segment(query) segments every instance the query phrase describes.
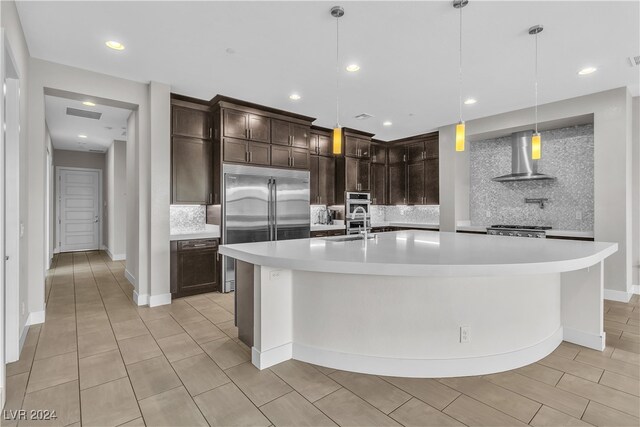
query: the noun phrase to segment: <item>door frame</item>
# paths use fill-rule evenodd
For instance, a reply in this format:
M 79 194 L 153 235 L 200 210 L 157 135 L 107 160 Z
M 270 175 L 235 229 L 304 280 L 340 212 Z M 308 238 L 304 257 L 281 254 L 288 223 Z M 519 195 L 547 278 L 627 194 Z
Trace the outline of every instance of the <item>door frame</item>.
M 98 250 L 103 250 L 103 194 L 102 175 L 103 171 L 101 169 L 60 166 L 55 166 L 56 180 L 56 195 L 55 199 L 56 221 L 56 232 L 55 253 L 60 253 L 60 227 L 61 223 L 60 210 L 60 195 L 61 171 L 66 170 L 75 171 L 98 172 L 98 211 L 99 225 Z M 74 250 L 68 252 L 80 252 L 84 250 Z

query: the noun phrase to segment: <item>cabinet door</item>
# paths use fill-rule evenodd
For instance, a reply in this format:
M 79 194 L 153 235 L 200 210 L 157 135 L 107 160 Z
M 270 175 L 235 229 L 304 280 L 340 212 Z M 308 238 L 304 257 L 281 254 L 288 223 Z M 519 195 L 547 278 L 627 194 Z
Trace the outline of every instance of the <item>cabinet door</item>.
M 358 157 L 358 139 L 354 137 L 348 136 L 347 135 L 344 139 L 344 155 L 350 157 Z
M 389 164 L 400 163 L 404 162 L 406 159 L 405 160 L 406 149 L 403 145 L 399 147 L 390 147 L 388 150 L 388 156 Z
M 208 155 L 209 151 L 204 140 L 192 138 L 172 137 L 172 203 L 206 204 L 208 201 L 210 185 L 208 182 L 210 175 L 210 169 L 213 164 Z
M 335 159 L 331 157 L 318 156 L 318 189 L 319 203 L 327 205 L 331 205 L 335 204 L 335 175 L 336 171 L 335 164 Z
M 319 154 L 318 138 L 319 136 L 318 134 L 310 133 L 309 138 L 309 150 L 310 154 L 317 155 Z
M 223 109 L 223 136 L 228 137 L 246 139 L 248 138 L 249 118 L 249 114 L 235 110 Z
M 292 140 L 292 146 L 296 147 L 308 149 L 309 145 L 309 132 L 310 128 L 307 126 L 295 124 L 291 124 L 290 128 L 291 132 Z
M 256 142 L 248 142 L 249 164 L 260 165 L 270 165 L 270 145 L 268 144 Z
M 189 250 L 177 252 L 177 266 L 178 270 L 177 279 L 177 297 L 192 295 L 220 290 L 219 275 L 219 264 L 217 258 L 217 249 L 209 249 L 207 250 Z
M 332 139 L 330 136 L 326 135 L 318 135 L 318 154 L 325 156 L 330 156 L 333 154 Z
M 352 191 L 358 191 L 358 160 L 350 157 L 345 157 L 345 191 L 351 192 Z
M 266 117 L 253 114 L 249 114 L 249 137 L 252 141 L 265 142 L 270 142 L 270 119 Z
M 302 169 L 309 170 L 309 153 L 307 147 L 304 148 L 291 148 L 291 156 L 292 160 L 291 167 L 298 169 Z
M 387 151 L 386 147 L 379 145 L 372 144 L 371 147 L 371 159 L 372 163 L 381 164 L 385 164 L 386 162 L 387 155 Z
M 319 156 L 315 155 L 311 155 L 310 158 L 310 204 L 317 204 L 321 203 L 319 195 Z
M 247 142 L 245 141 L 225 138 L 223 141 L 223 161 L 227 162 L 246 163 L 248 159 L 247 158 Z
M 386 166 L 383 164 L 375 163 L 371 163 L 371 190 L 372 204 L 377 205 L 385 205 L 387 200 L 386 196 L 387 188 L 386 190 L 387 185 Z
M 426 203 L 430 205 L 439 205 L 439 158 L 425 160 L 425 191 Z
M 425 164 L 422 160 L 421 162 L 409 163 L 407 166 L 407 203 L 410 204 L 420 205 L 425 204 L 424 196 L 425 168 Z
M 211 139 L 211 121 L 209 112 L 178 106 L 172 106 L 172 134 L 175 135 L 185 136 L 202 139 Z
M 291 134 L 290 131 L 290 123 L 282 120 L 272 119 L 271 122 L 271 144 L 290 145 L 291 140 L 290 139 Z
M 366 158 L 366 159 L 370 158 L 371 153 L 370 149 L 371 145 L 369 141 L 363 140 L 359 140 L 358 145 L 359 153 L 359 157 L 362 158 Z
M 407 162 L 421 162 L 424 158 L 424 141 L 413 143 L 407 146 Z
M 393 205 L 406 203 L 406 186 L 405 163 L 396 163 L 388 165 L 389 175 L 389 203 Z
M 290 152 L 290 148 L 285 146 L 271 145 L 271 165 L 279 167 L 291 167 Z
M 358 191 L 370 191 L 370 162 L 365 160 L 360 160 L 358 163 Z
M 439 140 L 436 138 L 432 139 L 430 139 L 426 141 L 425 142 L 425 158 L 429 159 L 436 158 L 439 156 Z

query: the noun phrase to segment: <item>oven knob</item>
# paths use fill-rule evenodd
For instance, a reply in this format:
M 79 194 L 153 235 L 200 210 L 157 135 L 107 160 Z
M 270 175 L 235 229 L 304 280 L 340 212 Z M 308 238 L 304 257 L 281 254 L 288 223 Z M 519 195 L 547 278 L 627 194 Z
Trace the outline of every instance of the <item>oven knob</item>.
M 503 234 L 504 236 L 503 232 L 498 232 L 498 234 L 502 236 Z
M 529 234 L 528 232 L 527 237 L 534 237 L 534 235 L 530 233 Z
M 509 232 L 508 235 L 509 236 L 514 236 L 514 233 L 513 232 Z

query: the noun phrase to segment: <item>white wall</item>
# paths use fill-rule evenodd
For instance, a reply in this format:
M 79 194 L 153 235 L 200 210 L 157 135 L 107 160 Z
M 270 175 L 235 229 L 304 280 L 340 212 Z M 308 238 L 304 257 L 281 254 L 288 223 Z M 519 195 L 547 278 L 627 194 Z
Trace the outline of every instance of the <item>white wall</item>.
M 633 125 L 632 136 L 632 146 L 633 158 L 632 174 L 633 172 L 632 183 L 633 209 L 632 228 L 633 232 L 632 237 L 632 261 L 633 267 L 632 282 L 636 287 L 635 292 L 640 294 L 640 97 L 634 97 L 632 101 L 632 121 Z
M 626 87 L 543 105 L 539 107 L 539 122 L 545 122 L 590 114 L 594 114 L 594 201 L 595 209 L 594 234 L 596 240 L 619 243 L 619 251 L 605 261 L 605 284 L 608 298 L 623 298 L 631 289 L 632 264 L 631 251 L 631 182 L 631 116 L 631 97 Z M 455 220 L 468 219 L 469 194 L 468 172 L 469 150 L 459 154 L 454 151 L 454 124 L 440 129 L 440 154 L 441 231 L 455 231 Z M 474 136 L 532 125 L 533 110 L 529 108 L 466 122 L 467 138 L 472 140 Z
M 137 171 L 138 155 L 137 156 L 138 138 L 137 124 L 138 120 L 138 111 L 133 111 L 129 116 L 127 122 L 126 165 L 126 176 L 127 174 L 126 193 L 127 228 L 126 247 L 126 262 L 125 273 L 128 279 L 134 286 L 136 294 L 140 289 L 138 283 L 138 266 L 139 262 L 138 258 L 139 248 L 138 234 L 139 212 L 138 186 L 139 179 Z
M 104 218 L 105 229 L 104 230 L 105 237 L 104 244 L 108 253 L 112 259 L 122 260 L 126 258 L 126 151 L 126 141 L 115 141 L 111 145 L 105 155 L 105 193 L 104 205 L 105 209 Z

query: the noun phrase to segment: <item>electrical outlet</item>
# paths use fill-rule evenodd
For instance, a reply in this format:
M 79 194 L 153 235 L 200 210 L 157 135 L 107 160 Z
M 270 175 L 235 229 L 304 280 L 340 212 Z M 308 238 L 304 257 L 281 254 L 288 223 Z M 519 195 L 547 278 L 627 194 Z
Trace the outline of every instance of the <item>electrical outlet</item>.
M 576 211 L 576 215 L 575 216 L 576 220 L 582 220 L 582 212 L 580 211 Z
M 281 276 L 281 270 L 274 270 L 269 273 L 269 276 L 270 280 L 276 280 L 280 278 Z
M 491 214 L 489 210 L 487 210 L 486 213 L 486 217 L 489 218 L 491 217 Z
M 20 223 L 20 237 L 23 237 L 24 235 L 25 228 L 23 223 Z
M 460 343 L 466 343 L 470 342 L 470 326 L 461 326 L 460 329 Z

